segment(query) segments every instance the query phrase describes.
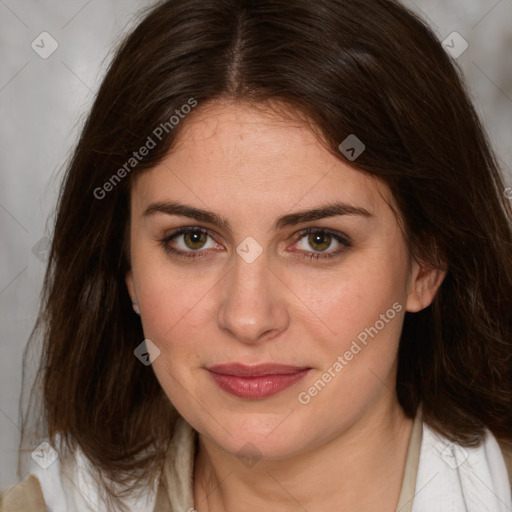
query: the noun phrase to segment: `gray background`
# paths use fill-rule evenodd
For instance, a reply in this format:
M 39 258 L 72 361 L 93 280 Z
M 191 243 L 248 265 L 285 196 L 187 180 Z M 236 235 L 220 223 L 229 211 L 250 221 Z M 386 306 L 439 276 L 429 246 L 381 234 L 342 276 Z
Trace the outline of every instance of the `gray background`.
M 112 46 L 124 32 L 134 25 L 136 12 L 152 3 L 145 0 L 0 0 L 0 227 L 3 243 L 0 248 L 0 490 L 17 482 L 16 470 L 19 429 L 18 403 L 21 386 L 21 355 L 35 320 L 45 265 L 45 237 L 52 237 L 49 228 L 64 166 L 109 60 Z M 485 124 L 503 167 L 508 187 L 512 185 L 512 0 L 417 0 L 404 2 L 425 17 L 442 41 L 456 30 L 470 45 L 457 60 L 466 76 L 472 98 Z M 46 30 L 58 43 L 58 49 L 45 60 L 30 47 L 34 39 L 41 46 L 39 35 Z M 49 49 L 49 40 L 45 39 L 45 49 Z

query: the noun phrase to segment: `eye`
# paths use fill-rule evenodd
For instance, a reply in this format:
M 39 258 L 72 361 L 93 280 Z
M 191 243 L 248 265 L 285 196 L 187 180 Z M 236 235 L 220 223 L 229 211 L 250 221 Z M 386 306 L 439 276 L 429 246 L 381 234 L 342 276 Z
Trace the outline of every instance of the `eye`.
M 321 228 L 310 228 L 299 233 L 298 240 L 295 245 L 308 253 L 302 256 L 311 259 L 323 259 L 333 257 L 345 251 L 351 244 L 346 236 L 336 232 Z M 332 250 L 333 244 L 337 249 L 327 252 L 330 247 Z M 307 246 L 313 249 L 313 251 L 308 251 Z
M 210 246 L 207 246 L 208 238 L 212 238 L 207 230 L 197 227 L 185 227 L 177 230 L 160 240 L 160 242 L 166 252 L 187 257 L 193 257 L 202 256 L 203 249 L 208 249 L 215 248 L 219 245 L 214 242 L 210 242 Z M 169 243 L 173 241 L 173 246 Z M 188 253 L 198 253 L 196 254 L 186 254 Z

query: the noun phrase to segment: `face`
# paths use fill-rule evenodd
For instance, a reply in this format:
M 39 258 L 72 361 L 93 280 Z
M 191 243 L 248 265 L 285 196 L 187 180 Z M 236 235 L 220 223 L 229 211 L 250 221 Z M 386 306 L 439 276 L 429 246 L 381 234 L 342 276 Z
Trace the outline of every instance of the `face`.
M 403 235 L 392 209 L 393 199 L 386 185 L 356 170 L 326 150 L 306 125 L 268 110 L 232 103 L 218 103 L 200 108 L 187 121 L 176 148 L 158 166 L 138 176 L 132 187 L 130 230 L 131 270 L 126 277 L 127 288 L 138 304 L 145 335 L 161 352 L 151 365 L 163 389 L 182 416 L 203 436 L 234 455 L 249 441 L 268 459 L 281 459 L 307 451 L 345 432 L 394 388 L 398 343 L 405 310 L 416 311 L 428 304 L 440 283 L 409 257 Z M 263 363 L 290 365 L 304 370 L 281 376 L 238 378 L 211 374 L 210 367 L 231 363 L 253 366 Z M 304 212 L 338 206 L 308 217 Z

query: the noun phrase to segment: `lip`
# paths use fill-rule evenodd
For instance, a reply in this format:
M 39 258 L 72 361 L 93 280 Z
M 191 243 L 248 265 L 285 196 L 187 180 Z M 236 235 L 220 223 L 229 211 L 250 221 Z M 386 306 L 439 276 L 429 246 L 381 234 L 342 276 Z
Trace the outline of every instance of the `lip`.
M 283 390 L 291 386 L 304 377 L 312 368 L 266 363 L 252 366 L 248 366 L 238 363 L 217 365 L 207 368 L 214 381 L 223 390 L 237 397 L 252 399 L 262 399 L 274 395 Z

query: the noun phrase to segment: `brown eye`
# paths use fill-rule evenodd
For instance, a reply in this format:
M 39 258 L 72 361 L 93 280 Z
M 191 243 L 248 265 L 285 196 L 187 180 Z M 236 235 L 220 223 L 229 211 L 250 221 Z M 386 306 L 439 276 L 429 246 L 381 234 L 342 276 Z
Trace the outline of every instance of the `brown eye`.
M 207 233 L 197 230 L 195 231 L 189 231 L 183 234 L 183 240 L 186 246 L 190 249 L 196 250 L 201 249 L 206 242 L 208 237 Z
M 316 233 L 310 233 L 308 236 L 308 242 L 312 248 L 319 251 L 323 251 L 329 248 L 330 244 L 332 240 L 332 236 L 324 232 L 320 232 Z

